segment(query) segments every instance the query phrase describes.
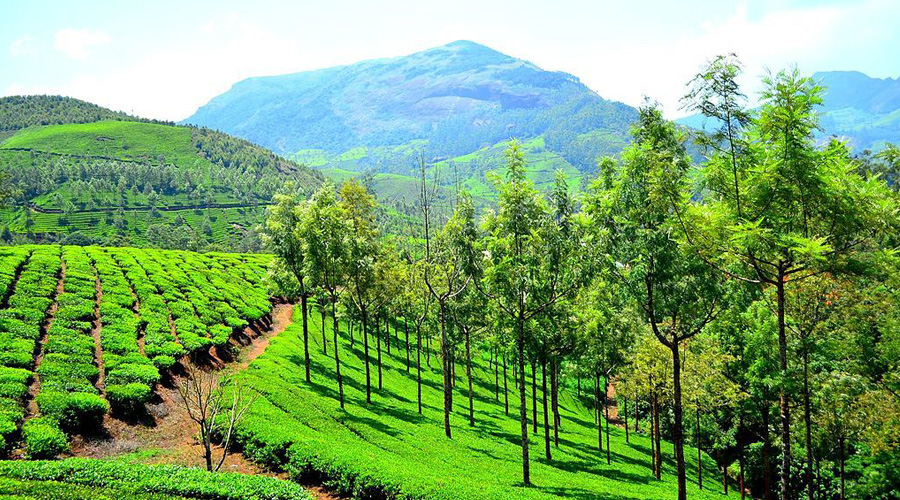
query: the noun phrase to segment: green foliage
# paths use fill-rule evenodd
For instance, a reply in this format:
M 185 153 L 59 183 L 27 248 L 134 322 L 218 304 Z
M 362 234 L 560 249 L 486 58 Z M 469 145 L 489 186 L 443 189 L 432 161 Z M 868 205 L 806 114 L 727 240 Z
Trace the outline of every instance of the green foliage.
M 68 449 L 68 440 L 66 436 L 59 428 L 57 422 L 50 417 L 40 417 L 28 421 L 23 427 L 22 431 L 26 452 L 31 459 L 40 459 L 53 458 Z
M 124 494 L 141 496 L 123 498 L 148 498 L 142 495 L 151 494 L 159 495 L 151 498 L 165 498 L 170 495 L 187 498 L 218 500 L 276 500 L 311 499 L 310 493 L 298 485 L 273 478 L 232 473 L 209 473 L 199 469 L 174 466 L 147 466 L 118 461 L 97 460 L 73 458 L 59 461 L 12 461 L 0 462 L 0 478 L 37 482 L 47 482 L 47 487 L 52 487 L 56 482 L 119 490 Z

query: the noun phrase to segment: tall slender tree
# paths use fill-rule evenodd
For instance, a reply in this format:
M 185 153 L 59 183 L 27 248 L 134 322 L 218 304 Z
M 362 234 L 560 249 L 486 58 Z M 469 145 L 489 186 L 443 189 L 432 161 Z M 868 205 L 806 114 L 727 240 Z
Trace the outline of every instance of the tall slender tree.
M 340 406 L 344 408 L 344 394 L 340 360 L 339 323 L 337 305 L 346 288 L 346 283 L 349 254 L 349 246 L 352 230 L 343 206 L 336 199 L 334 186 L 328 182 L 313 194 L 309 208 L 300 220 L 299 234 L 307 243 L 309 250 L 305 262 L 306 272 L 315 286 L 319 287 L 330 306 L 333 326 L 335 370 L 338 387 Z M 325 326 L 323 317 L 323 336 Z

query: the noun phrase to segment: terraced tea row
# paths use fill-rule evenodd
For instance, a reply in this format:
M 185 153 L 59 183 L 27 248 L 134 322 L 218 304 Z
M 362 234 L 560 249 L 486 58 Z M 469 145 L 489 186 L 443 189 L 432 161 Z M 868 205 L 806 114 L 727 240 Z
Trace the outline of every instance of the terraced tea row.
M 261 283 L 269 257 L 261 255 L 203 254 L 126 248 L 23 246 L 0 249 L 0 292 L 4 293 L 0 309 L 0 437 L 4 446 L 19 437 L 19 428 L 30 456 L 53 456 L 67 446 L 67 434 L 99 422 L 110 409 L 126 414 L 139 409 L 148 401 L 162 371 L 171 367 L 179 357 L 197 350 L 226 344 L 233 332 L 266 315 L 270 308 L 269 296 Z

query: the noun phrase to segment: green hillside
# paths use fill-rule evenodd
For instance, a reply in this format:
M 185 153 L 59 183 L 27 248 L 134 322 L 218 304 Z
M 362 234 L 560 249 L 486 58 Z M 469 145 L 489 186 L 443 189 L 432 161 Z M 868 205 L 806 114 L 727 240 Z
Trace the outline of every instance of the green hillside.
M 106 120 L 97 122 L 36 125 L 15 130 L 25 116 L 13 99 L 0 102 L 0 117 L 8 116 L 9 122 L 0 121 L 0 130 L 10 131 L 0 145 L 0 168 L 18 191 L 14 207 L 0 210 L 0 222 L 7 230 L 4 235 L 8 242 L 20 235 L 32 240 L 53 241 L 68 237 L 71 242 L 147 245 L 177 248 L 255 249 L 252 228 L 259 223 L 271 196 L 289 180 L 302 192 L 309 192 L 322 182 L 322 175 L 253 144 L 210 130 L 141 121 Z M 76 112 L 84 106 L 70 103 L 74 108 L 70 116 L 74 121 L 92 118 Z M 44 98 L 60 107 L 55 97 Z M 17 112 L 2 112 L 14 106 Z
M 415 331 L 411 326 L 411 365 L 408 370 L 404 324 L 394 324 L 391 331 L 369 339 L 373 389 L 372 404 L 365 404 L 364 352 L 359 325 L 354 328 L 355 342 L 351 343 L 346 324 L 341 323 L 340 356 L 347 409 L 339 408 L 330 320 L 325 328 L 328 355 L 324 355 L 319 314 L 310 315 L 310 351 L 314 376 L 311 383 L 304 382 L 302 330 L 297 313 L 294 325 L 272 340 L 268 350 L 236 376 L 262 394 L 240 429 L 239 439 L 247 456 L 273 467 L 286 469 L 294 477 L 323 477 L 331 487 L 360 498 L 453 499 L 549 499 L 561 496 L 596 499 L 671 499 L 676 488 L 671 445 L 663 444 L 664 464 L 662 481 L 654 479 L 650 469 L 650 441 L 646 435 L 632 432 L 627 444 L 623 428 L 610 428 L 611 465 L 607 465 L 605 452 L 597 450 L 597 429 L 587 397 L 579 399 L 573 386 L 561 392 L 562 421 L 559 447 L 552 447 L 553 461 L 544 459 L 543 428 L 531 436 L 532 488 L 521 487 L 521 456 L 517 396 L 509 367 L 509 414 L 505 413 L 502 367 L 499 386 L 495 386 L 495 373 L 485 353 L 477 354 L 474 365 L 475 427 L 468 427 L 465 366 L 461 358 L 455 371 L 454 412 L 451 418 L 453 439 L 444 437 L 439 352 L 421 353 L 423 414 L 417 413 Z M 698 491 L 694 482 L 690 498 L 728 498 L 715 488 Z M 711 459 L 704 458 L 704 472 L 711 483 L 722 480 Z M 696 470 L 696 450 L 686 450 L 689 469 Z M 379 357 L 384 364 L 379 376 L 376 363 Z M 383 379 L 383 389 L 377 389 L 377 379 Z

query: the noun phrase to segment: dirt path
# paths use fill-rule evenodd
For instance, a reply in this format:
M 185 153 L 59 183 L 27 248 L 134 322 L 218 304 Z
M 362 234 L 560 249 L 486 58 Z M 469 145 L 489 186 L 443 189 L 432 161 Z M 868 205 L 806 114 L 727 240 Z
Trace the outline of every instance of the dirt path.
M 269 344 L 271 338 L 284 331 L 292 322 L 293 306 L 289 304 L 279 304 L 274 307 L 271 316 L 271 323 L 268 329 L 252 340 L 250 345 L 242 349 L 235 365 L 231 369 L 238 371 L 246 369 L 250 362 L 252 361 L 265 351 Z M 249 332 L 256 333 L 251 328 L 245 329 L 245 334 Z
M 191 466 L 203 466 L 202 448 L 195 438 L 195 424 L 191 421 L 175 385 L 182 379 L 179 374 L 167 374 L 157 386 L 154 398 L 147 406 L 147 413 L 135 419 L 124 419 L 114 415 L 107 415 L 104 420 L 103 431 L 92 437 L 76 436 L 72 444 L 72 454 L 77 456 L 99 458 L 130 454 L 137 460 L 146 463 L 173 463 Z M 281 333 L 291 322 L 293 306 L 289 304 L 274 305 L 271 315 L 273 319 L 269 327 L 257 331 L 248 327 L 238 338 L 243 348 L 235 363 L 229 363 L 221 373 L 238 371 L 246 368 L 249 363 L 265 350 L 271 338 Z M 238 454 L 231 454 L 226 460 L 222 470 L 273 476 Z M 191 363 L 186 356 L 180 363 Z
M 44 347 L 47 342 L 47 335 L 50 327 L 54 319 L 58 306 L 57 300 L 59 296 L 64 290 L 64 284 L 66 272 L 66 264 L 64 259 L 60 256 L 61 262 L 57 287 L 52 299 L 53 300 L 45 316 L 45 319 L 41 329 L 39 338 L 35 348 L 32 381 L 28 389 L 26 408 L 26 417 L 38 415 L 39 409 L 37 405 L 36 397 L 40 391 L 40 381 L 39 368 L 44 356 Z
M 96 275 L 94 317 L 91 333 L 95 346 L 95 365 L 97 366 L 99 373 L 96 386 L 102 397 L 106 397 L 105 371 L 103 350 L 102 345 L 102 319 L 100 316 L 100 306 L 103 294 L 99 274 L 95 266 L 94 271 Z

